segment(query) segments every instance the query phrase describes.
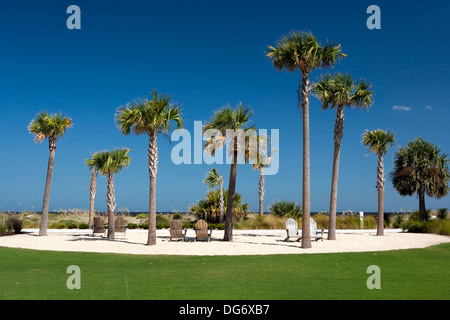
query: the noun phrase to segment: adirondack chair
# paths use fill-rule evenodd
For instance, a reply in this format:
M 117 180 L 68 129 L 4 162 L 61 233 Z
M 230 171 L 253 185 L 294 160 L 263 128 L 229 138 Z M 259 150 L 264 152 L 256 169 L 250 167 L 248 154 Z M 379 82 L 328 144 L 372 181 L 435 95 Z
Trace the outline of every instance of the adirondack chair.
M 196 236 L 195 241 L 200 240 L 207 240 L 208 242 L 211 240 L 212 228 L 208 229 L 208 226 L 205 220 L 200 220 L 196 222 L 194 230 L 195 230 Z
M 93 230 L 93 232 L 92 236 L 94 236 L 96 234 L 100 233 L 104 235 L 106 234 L 107 229 L 105 229 L 104 219 L 101 217 L 95 217 L 94 220 L 94 224 L 91 226 Z
M 290 238 L 297 238 L 296 242 L 297 241 L 300 241 L 302 237 L 302 230 L 298 228 L 298 224 L 294 219 L 290 218 L 286 221 L 286 227 L 287 237 L 283 240 L 288 242 Z M 321 240 L 323 241 L 323 229 L 320 231 L 317 230 L 317 224 L 311 217 L 310 219 L 310 237 L 316 241 Z
M 301 230 L 298 229 L 298 223 L 294 219 L 290 218 L 286 220 L 286 228 L 287 236 L 284 240 L 284 241 L 288 241 L 292 238 L 297 238 L 297 240 L 298 242 L 301 238 Z
M 169 227 L 170 235 L 170 241 L 174 240 L 178 240 L 185 241 L 186 231 L 187 233 L 187 228 L 183 229 L 182 227 L 182 223 L 178 220 L 172 220 L 172 222 L 170 224 L 170 229 Z
M 119 216 L 115 218 L 115 223 L 114 230 L 115 228 L 115 233 L 122 233 L 125 235 L 127 227 L 126 223 L 125 225 L 125 219 L 121 216 Z

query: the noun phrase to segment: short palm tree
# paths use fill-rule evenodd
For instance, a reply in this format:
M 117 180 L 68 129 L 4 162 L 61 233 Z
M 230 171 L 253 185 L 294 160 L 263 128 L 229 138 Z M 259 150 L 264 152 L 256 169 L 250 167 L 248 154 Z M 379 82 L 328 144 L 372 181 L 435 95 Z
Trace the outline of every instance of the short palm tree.
M 130 160 L 128 154 L 130 150 L 126 148 L 118 148 L 111 151 L 103 151 L 97 152 L 92 155 L 91 162 L 94 170 L 107 178 L 107 202 L 108 224 L 108 239 L 115 239 L 115 228 L 114 213 L 116 205 L 115 199 L 114 180 L 114 175 L 121 172 L 125 168 L 129 166 Z
M 266 154 L 267 148 L 269 144 L 269 140 L 267 135 L 258 135 L 254 141 L 256 142 L 255 145 L 251 144 L 249 148 L 249 158 L 253 158 L 252 169 L 259 171 L 258 195 L 259 201 L 259 215 L 264 215 L 264 207 L 265 185 L 265 178 L 264 169 L 271 164 L 271 157 L 277 149 L 272 150 L 272 152 L 268 155 Z M 254 152 L 253 157 L 250 157 L 250 153 Z
M 94 157 L 95 153 L 91 153 L 91 158 L 86 159 L 85 162 L 86 166 L 92 171 L 90 183 L 90 196 L 89 217 L 89 227 L 93 226 L 94 222 L 95 197 L 96 195 L 96 179 L 98 175 L 98 172 L 96 168 L 96 158 Z
M 311 32 L 292 32 L 282 37 L 275 47 L 269 45 L 266 55 L 273 61 L 273 65 L 276 69 L 294 72 L 299 70 L 301 73 L 301 81 L 299 85 L 297 106 L 303 112 L 303 176 L 302 199 L 303 212 L 302 225 L 302 230 L 303 234 L 310 234 L 310 159 L 309 124 L 309 101 L 311 88 L 310 79 L 310 74 L 313 70 L 333 66 L 340 59 L 347 56 L 341 52 L 341 46 L 331 43 L 327 43 L 322 46 Z M 308 237 L 303 237 L 302 242 L 302 248 L 311 248 L 311 239 Z
M 225 217 L 225 226 L 224 241 L 233 241 L 232 231 L 233 227 L 233 212 L 237 170 L 238 158 L 239 153 L 245 153 L 245 148 L 240 142 L 240 135 L 247 133 L 248 130 L 252 130 L 254 126 L 250 126 L 252 112 L 249 107 L 243 108 L 242 103 L 240 103 L 235 109 L 230 106 L 227 106 L 215 112 L 211 119 L 203 128 L 204 132 L 210 130 L 215 130 L 218 134 L 206 141 L 204 148 L 211 154 L 214 154 L 216 149 L 225 147 L 227 137 L 227 131 L 234 133 L 232 140 L 230 143 L 228 152 L 232 155 L 232 162 L 230 170 L 230 174 L 228 192 L 227 207 Z
M 223 224 L 224 216 L 224 209 L 223 188 L 223 179 L 222 177 L 214 167 L 213 169 L 212 169 L 208 172 L 206 177 L 204 181 L 204 184 L 209 185 L 207 186 L 211 189 L 212 189 L 219 185 L 219 222 Z
M 36 115 L 36 116 L 31 122 L 28 127 L 29 132 L 35 136 L 34 142 L 39 143 L 48 138 L 50 153 L 48 163 L 47 174 L 44 195 L 42 209 L 42 214 L 40 226 L 39 235 L 43 236 L 47 235 L 47 230 L 50 195 L 51 187 L 57 140 L 63 137 L 67 129 L 72 127 L 72 120 L 69 118 L 62 115 L 61 113 L 57 114 L 48 114 L 47 112 L 43 112 Z
M 167 135 L 171 130 L 174 124 L 179 128 L 183 128 L 183 123 L 180 106 L 171 102 L 171 95 L 159 95 L 155 89 L 152 93 L 152 99 L 136 100 L 118 108 L 116 115 L 116 122 L 119 129 L 124 135 L 128 135 L 132 132 L 136 135 L 146 134 L 149 136 L 148 157 L 148 165 L 150 180 L 149 209 L 149 217 L 148 240 L 147 245 L 156 245 L 156 183 L 158 160 L 158 153 L 157 138 L 159 134 Z
M 446 154 L 441 152 L 440 148 L 434 144 L 426 141 L 422 138 L 418 138 L 409 142 L 406 147 L 402 147 L 394 154 L 394 168 L 390 175 L 393 186 L 402 196 L 417 194 L 419 198 L 419 219 L 424 222 L 427 218 L 425 202 L 425 194 L 431 197 L 440 198 L 446 196 L 448 193 L 449 186 L 448 186 L 450 174 L 448 166 L 449 161 Z
M 384 131 L 379 129 L 371 131 L 366 130 L 363 136 L 362 143 L 366 146 L 368 146 L 370 151 L 374 153 L 378 156 L 377 175 L 377 179 L 376 186 L 378 194 L 378 214 L 377 235 L 384 235 L 384 201 L 385 179 L 385 173 L 383 161 L 383 158 L 386 153 L 389 146 L 393 146 L 395 143 L 395 134 L 389 131 Z
M 338 179 L 340 152 L 344 129 L 344 110 L 345 106 L 350 107 L 355 107 L 361 109 L 367 109 L 373 104 L 373 92 L 370 85 L 364 80 L 354 81 L 349 74 L 339 73 L 335 75 L 323 75 L 313 86 L 313 93 L 321 101 L 323 110 L 329 108 L 336 111 L 336 116 L 334 130 L 334 150 L 330 202 L 329 225 L 328 240 L 336 240 L 336 215 L 337 199 Z

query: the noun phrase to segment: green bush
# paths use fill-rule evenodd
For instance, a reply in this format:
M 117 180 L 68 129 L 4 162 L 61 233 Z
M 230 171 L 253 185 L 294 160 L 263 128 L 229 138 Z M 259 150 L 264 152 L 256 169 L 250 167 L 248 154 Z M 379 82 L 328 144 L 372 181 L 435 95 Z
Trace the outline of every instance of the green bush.
M 8 232 L 10 230 L 10 226 L 9 219 L 8 220 L 6 216 L 1 215 L 0 218 L 0 234 L 4 234 Z
M 58 229 L 65 229 L 66 228 L 66 224 L 61 222 L 57 224 L 56 227 Z
M 430 221 L 418 221 L 413 219 L 409 219 L 409 220 L 403 223 L 402 226 L 403 230 L 407 230 L 407 232 L 416 233 L 430 233 L 442 235 L 450 235 L 450 221 L 446 220 L 439 219 L 435 219 Z
M 134 223 L 129 223 L 128 225 L 128 229 L 135 229 L 140 227 L 136 224 Z
M 89 228 L 89 224 L 85 223 L 80 223 L 78 227 L 80 229 L 88 229 Z
M 67 228 L 70 229 L 75 229 L 79 227 L 74 223 L 71 223 L 67 225 Z
M 178 220 L 182 218 L 182 215 L 181 214 L 177 212 L 177 214 L 176 212 L 173 216 L 173 220 Z
M 13 216 L 8 218 L 9 222 L 9 223 L 11 227 L 14 231 L 14 233 L 20 233 L 20 231 L 22 231 L 23 220 L 18 217 Z
M 268 209 L 272 212 L 270 213 L 279 217 L 293 218 L 296 219 L 300 218 L 302 215 L 302 211 L 300 205 L 297 204 L 293 201 L 275 201 Z

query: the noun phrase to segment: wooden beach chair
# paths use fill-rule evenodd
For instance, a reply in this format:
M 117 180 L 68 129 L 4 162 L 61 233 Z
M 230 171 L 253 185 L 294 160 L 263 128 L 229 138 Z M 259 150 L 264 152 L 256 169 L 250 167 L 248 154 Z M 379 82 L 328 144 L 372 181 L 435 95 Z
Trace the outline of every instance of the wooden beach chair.
M 186 227 L 184 230 L 182 227 L 182 223 L 178 220 L 172 220 L 170 224 L 169 233 L 170 231 L 170 241 L 174 240 L 178 240 L 185 241 L 185 238 L 187 230 Z
M 101 217 L 95 217 L 94 220 L 94 224 L 91 226 L 93 231 L 92 237 L 93 236 L 96 234 L 100 233 L 104 235 L 105 235 L 107 229 L 105 229 L 104 219 Z
M 300 241 L 302 237 L 302 230 L 298 228 L 298 224 L 294 219 L 290 218 L 286 221 L 286 228 L 287 236 L 284 240 L 284 241 L 288 241 L 292 238 L 297 238 L 296 242 L 297 241 Z M 317 228 L 317 224 L 311 217 L 310 220 L 310 237 L 316 241 L 321 240 L 323 241 L 323 234 L 324 230 L 318 231 Z
M 298 229 L 298 222 L 291 218 L 288 218 L 285 224 L 286 226 L 287 237 L 283 240 L 286 241 L 288 241 L 292 238 L 297 238 L 297 241 L 301 239 L 301 230 Z
M 212 228 L 208 229 L 208 226 L 205 220 L 198 220 L 195 225 L 195 228 L 194 228 L 196 235 L 195 241 L 200 240 L 207 240 L 208 242 L 211 240 Z
M 115 234 L 116 233 L 123 233 L 124 237 L 125 236 L 127 227 L 124 217 L 120 216 L 119 216 L 115 218 L 114 227 Z

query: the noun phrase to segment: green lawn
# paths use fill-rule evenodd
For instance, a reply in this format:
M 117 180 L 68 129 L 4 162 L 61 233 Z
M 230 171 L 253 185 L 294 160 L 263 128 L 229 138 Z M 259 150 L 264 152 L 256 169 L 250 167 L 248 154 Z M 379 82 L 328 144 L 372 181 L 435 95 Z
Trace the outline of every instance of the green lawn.
M 40 251 L 6 248 L 0 248 L 0 299 L 165 299 L 169 300 L 186 299 L 213 299 L 226 300 L 241 299 L 245 300 L 290 299 L 450 299 L 450 243 L 428 248 L 382 252 L 327 254 L 278 255 L 260 256 L 220 256 L 206 257 L 184 256 L 150 256 Z M 381 269 L 381 290 L 369 290 L 366 286 L 366 281 L 369 276 L 366 272 L 368 265 L 378 265 Z M 69 276 L 66 272 L 69 265 L 78 265 L 81 270 L 81 289 L 68 290 L 66 283 Z

